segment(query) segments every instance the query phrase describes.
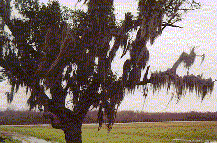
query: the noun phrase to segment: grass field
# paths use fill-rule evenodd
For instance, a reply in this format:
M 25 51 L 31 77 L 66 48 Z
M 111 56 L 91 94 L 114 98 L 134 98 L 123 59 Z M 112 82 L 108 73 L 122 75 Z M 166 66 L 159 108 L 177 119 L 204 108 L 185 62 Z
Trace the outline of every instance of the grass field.
M 106 142 L 133 142 L 138 143 L 151 142 L 155 143 L 160 142 L 190 142 L 190 140 L 193 142 L 217 141 L 217 122 L 158 122 L 154 123 L 144 123 L 122 124 L 118 124 L 114 125 L 109 135 L 105 126 L 98 132 L 98 126 L 94 125 L 83 125 L 82 134 L 83 142 L 87 143 L 92 142 L 96 143 L 97 142 L 101 143 Z M 64 143 L 64 135 L 62 130 L 53 129 L 52 127 L 18 127 L 0 126 L 1 131 L 11 132 L 15 132 L 19 134 L 22 134 L 26 136 L 32 136 L 54 142 Z M 173 139 L 182 139 L 182 141 L 176 141 Z M 187 139 L 189 141 L 183 141 Z

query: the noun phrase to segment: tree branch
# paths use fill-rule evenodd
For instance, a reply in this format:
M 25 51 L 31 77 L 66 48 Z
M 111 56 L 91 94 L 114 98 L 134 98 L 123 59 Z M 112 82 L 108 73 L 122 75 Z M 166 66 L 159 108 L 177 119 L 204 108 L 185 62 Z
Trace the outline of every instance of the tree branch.
M 183 28 L 183 27 L 176 25 L 168 23 L 165 23 L 165 22 L 161 25 L 164 27 L 168 26 L 172 27 Z
M 171 14 L 170 18 L 167 23 L 171 23 L 172 20 L 177 16 L 178 8 L 181 6 L 182 2 L 180 0 L 176 5 L 174 9 L 174 12 Z M 167 25 L 163 27 L 162 30 L 163 31 L 166 27 Z
M 147 78 L 150 67 L 149 65 L 146 70 L 146 72 L 143 78 L 143 81 L 138 82 L 136 85 L 147 85 L 145 84 L 150 83 L 150 79 Z
M 71 36 L 70 33 L 70 29 L 68 25 L 66 25 L 63 29 L 62 36 L 62 40 L 59 53 L 55 60 L 54 61 L 49 68 L 46 74 L 46 76 L 52 71 L 55 66 L 59 63 L 61 59 L 65 54 L 66 51 L 68 47 L 69 38 L 73 38 L 71 39 L 74 43 L 74 38 L 70 37 Z M 67 35 L 64 35 L 65 34 Z

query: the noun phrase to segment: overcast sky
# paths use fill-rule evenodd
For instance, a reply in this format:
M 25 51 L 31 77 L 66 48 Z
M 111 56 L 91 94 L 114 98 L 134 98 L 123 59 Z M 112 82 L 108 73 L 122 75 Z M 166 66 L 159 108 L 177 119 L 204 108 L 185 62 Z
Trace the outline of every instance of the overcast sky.
M 181 29 L 177 28 L 166 28 L 161 36 L 157 38 L 157 39 L 153 45 L 149 45 L 150 57 L 149 63 L 151 72 L 158 70 L 165 70 L 171 67 L 178 58 L 180 54 L 184 51 L 188 53 L 193 46 L 198 46 L 195 50 L 197 54 L 206 54 L 205 60 L 202 65 L 200 65 L 201 59 L 197 57 L 195 63 L 189 72 L 195 74 L 199 74 L 203 73 L 203 76 L 207 78 L 212 77 L 213 79 L 217 79 L 217 61 L 216 63 L 217 55 L 217 8 L 217 0 L 196 0 L 201 2 L 202 6 L 200 10 L 192 11 L 185 15 L 184 20 L 178 23 L 181 27 L 185 27 Z M 169 91 L 168 95 L 165 91 L 160 91 L 159 93 L 151 94 L 151 91 L 145 101 L 142 95 L 142 91 L 137 91 L 132 95 L 127 95 L 119 108 L 119 109 L 124 110 L 135 110 L 151 112 L 175 112 L 198 111 L 216 111 L 217 109 L 216 102 L 217 104 L 217 99 L 216 95 L 217 91 L 215 86 L 212 94 L 207 96 L 201 104 L 200 98 L 194 94 L 186 94 L 186 96 L 182 98 L 178 104 L 176 104 L 176 100 L 174 100 L 167 105 L 174 90 Z M 115 0 L 115 11 L 119 19 L 123 19 L 124 13 L 130 11 L 136 14 L 137 7 L 136 0 Z M 20 90 L 16 95 L 13 104 L 17 109 L 25 108 L 26 104 L 27 97 L 24 90 Z M 4 82 L 0 84 L 0 109 L 5 109 L 7 106 L 5 92 L 9 90 L 10 86 Z M 114 71 L 120 74 L 122 73 L 122 69 L 118 67 L 122 67 L 120 56 L 116 56 L 116 61 L 113 65 Z M 60 0 L 61 4 L 74 8 L 77 0 Z M 178 73 L 181 75 L 187 73 L 183 66 L 178 69 Z M 85 8 L 85 6 L 78 4 L 76 8 Z M 39 0 L 42 2 L 46 2 L 49 0 Z

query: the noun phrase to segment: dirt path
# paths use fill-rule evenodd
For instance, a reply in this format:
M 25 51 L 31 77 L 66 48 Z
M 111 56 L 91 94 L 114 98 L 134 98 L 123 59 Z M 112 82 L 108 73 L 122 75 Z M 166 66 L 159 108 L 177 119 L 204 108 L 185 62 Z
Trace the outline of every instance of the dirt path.
M 12 132 L 0 131 L 1 135 L 0 137 L 3 136 L 7 137 L 11 137 L 13 139 L 21 141 L 23 143 L 52 143 L 45 140 L 36 138 L 37 137 L 25 136 L 21 134 L 13 133 Z M 1 138 L 2 140 L 5 138 Z

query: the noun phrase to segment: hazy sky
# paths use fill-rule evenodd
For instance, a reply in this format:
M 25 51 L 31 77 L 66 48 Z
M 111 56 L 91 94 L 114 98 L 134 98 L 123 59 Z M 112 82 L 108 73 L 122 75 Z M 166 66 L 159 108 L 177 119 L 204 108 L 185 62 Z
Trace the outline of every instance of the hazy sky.
M 217 61 L 216 63 L 217 55 L 217 9 L 217 0 L 196 0 L 201 2 L 202 6 L 200 10 L 192 11 L 185 15 L 184 21 L 178 23 L 180 26 L 185 27 L 181 29 L 177 28 L 166 28 L 161 36 L 157 38 L 157 39 L 153 45 L 148 47 L 150 54 L 150 59 L 148 64 L 152 67 L 149 69 L 153 72 L 157 70 L 165 70 L 171 67 L 178 58 L 178 56 L 184 51 L 189 52 L 192 46 L 198 46 L 195 50 L 197 54 L 206 54 L 205 60 L 202 65 L 200 65 L 201 59 L 197 57 L 195 63 L 189 72 L 195 74 L 199 74 L 203 73 L 203 76 L 209 78 L 217 79 Z M 155 93 L 154 95 L 150 93 L 145 101 L 140 91 L 136 91 L 134 95 L 127 95 L 119 108 L 119 109 L 124 110 L 135 110 L 151 112 L 164 112 L 166 111 L 171 112 L 200 111 L 217 111 L 217 99 L 216 95 L 217 91 L 215 86 L 213 93 L 209 96 L 201 103 L 200 99 L 194 94 L 188 94 L 180 100 L 179 104 L 175 104 L 177 100 L 174 100 L 167 106 L 171 96 L 172 90 L 167 94 L 165 91 L 160 91 L 159 93 Z M 115 0 L 115 6 L 117 15 L 119 19 L 123 19 L 125 12 L 131 11 L 136 15 L 137 4 L 135 0 Z M 17 109 L 25 108 L 26 101 L 27 97 L 24 90 L 20 90 L 16 95 L 13 104 Z M 5 92 L 9 90 L 10 86 L 4 82 L 0 84 L 1 88 L 0 93 L 0 109 L 3 109 L 7 107 Z M 122 73 L 122 63 L 119 56 L 117 56 L 116 61 L 113 65 L 114 71 L 120 74 Z M 73 8 L 76 4 L 76 0 L 59 0 L 64 5 L 69 6 Z M 181 75 L 187 73 L 183 66 L 178 69 L 178 73 Z M 78 3 L 77 9 L 86 7 Z M 49 0 L 41 0 L 41 2 L 46 2 Z

